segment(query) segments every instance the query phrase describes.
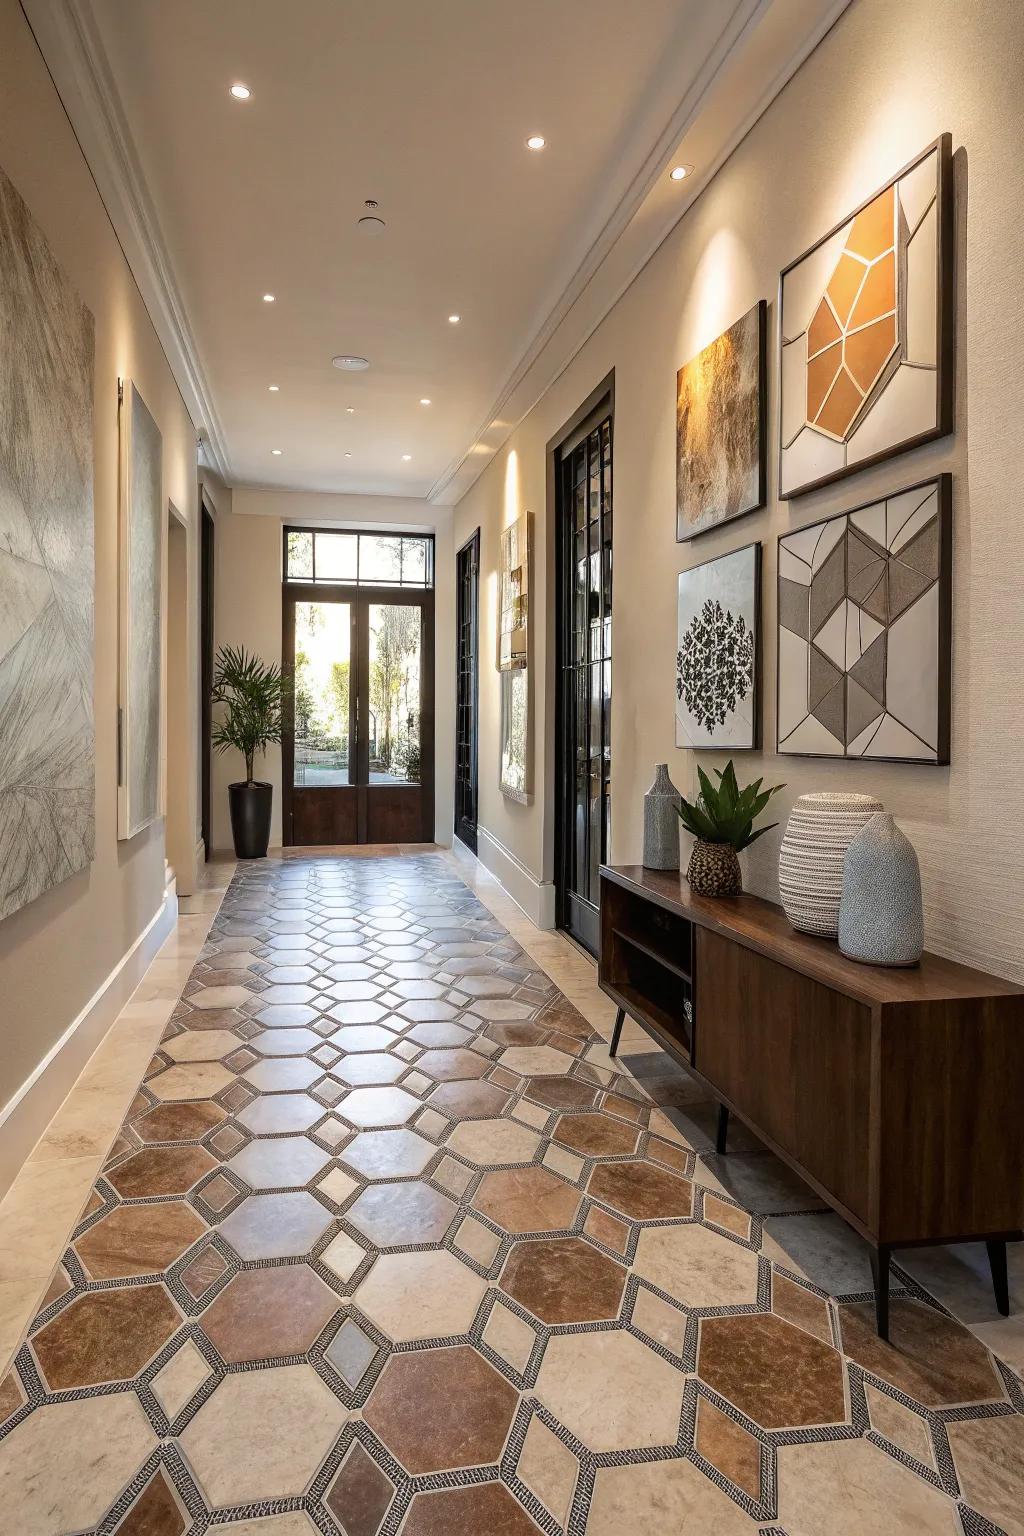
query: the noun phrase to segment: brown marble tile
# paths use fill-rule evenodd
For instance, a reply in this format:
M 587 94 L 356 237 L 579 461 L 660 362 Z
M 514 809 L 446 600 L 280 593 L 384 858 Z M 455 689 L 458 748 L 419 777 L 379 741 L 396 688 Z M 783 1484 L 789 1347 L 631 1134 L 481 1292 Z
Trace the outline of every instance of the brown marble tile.
M 15 1371 L 11 1369 L 0 1383 L 0 1424 L 6 1421 L 24 1402 L 25 1398 Z
M 604 1094 L 601 1107 L 603 1111 L 640 1125 L 646 1124 L 646 1110 L 639 1102 L 614 1092 L 609 1092 Z M 653 1155 L 649 1150 L 648 1155 Z
M 746 1430 L 731 1419 L 706 1398 L 699 1396 L 695 1432 L 695 1448 L 702 1457 L 754 1500 L 759 1500 L 761 1484 L 760 1463 L 761 1455 L 759 1442 Z
M 438 1492 L 419 1493 L 413 1500 L 402 1530 L 402 1536 L 479 1536 L 536 1536 L 538 1528 L 501 1483 L 488 1483 Z
M 581 1238 L 572 1237 L 519 1243 L 512 1247 L 499 1280 L 500 1287 L 544 1323 L 557 1324 L 608 1319 L 617 1317 L 626 1277 L 624 1269 Z
M 202 1147 L 196 1146 L 149 1147 L 137 1153 L 108 1175 L 109 1183 L 126 1199 L 184 1193 L 190 1190 L 202 1176 L 217 1166 L 215 1159 Z
M 589 1211 L 584 1223 L 584 1232 L 620 1254 L 624 1254 L 628 1245 L 630 1230 L 628 1224 L 612 1216 L 595 1205 Z
M 363 1191 L 348 1209 L 346 1218 L 379 1248 L 433 1244 L 442 1240 L 455 1215 L 457 1208 L 454 1202 L 424 1182 L 377 1185 Z
M 588 1185 L 589 1194 L 636 1220 L 645 1220 L 689 1216 L 692 1211 L 692 1186 L 689 1181 L 645 1161 L 601 1165 L 592 1172 Z
M 769 1313 L 704 1319 L 701 1324 L 697 1374 L 750 1419 L 770 1430 L 845 1422 L 846 1415 L 842 1359 L 834 1349 Z
M 182 1536 L 188 1523 L 174 1494 L 165 1473 L 161 1467 L 148 1483 L 122 1523 L 118 1527 L 118 1536 Z
M 751 1233 L 751 1219 L 747 1213 L 708 1192 L 704 1197 L 704 1213 L 705 1219 L 747 1241 Z
M 890 1305 L 890 1343 L 878 1339 L 873 1304 L 846 1305 L 838 1307 L 843 1351 L 870 1373 L 887 1381 L 926 1407 L 999 1400 L 1004 1396 L 987 1349 L 965 1328 L 931 1308 L 915 1301 L 896 1299 Z
M 552 1231 L 571 1228 L 580 1205 L 580 1196 L 578 1191 L 544 1168 L 532 1166 L 523 1168 L 495 1171 L 485 1174 L 474 1197 L 473 1206 L 510 1233 Z
M 440 1083 L 431 1094 L 428 1101 L 431 1107 L 458 1119 L 497 1117 L 505 1111 L 509 1098 L 507 1091 L 481 1080 L 464 1080 Z
M 394 1493 L 394 1486 L 359 1441 L 354 1441 L 333 1484 L 325 1496 L 325 1502 L 348 1536 L 377 1536 Z
M 833 1343 L 827 1303 L 822 1299 L 782 1274 L 774 1271 L 772 1278 L 772 1309 L 778 1315 L 828 1344 Z
M 32 1346 L 44 1376 L 53 1391 L 134 1377 L 174 1333 L 182 1318 L 162 1285 L 152 1284 L 123 1289 L 93 1292 L 75 1299 L 61 1314 L 32 1338 Z
M 200 1139 L 212 1128 L 225 1120 L 225 1111 L 210 1099 L 191 1103 L 169 1103 L 160 1105 L 133 1121 L 133 1128 L 142 1141 L 149 1143 L 191 1141 Z
M 410 1473 L 419 1474 L 498 1462 L 518 1403 L 518 1394 L 490 1364 L 468 1345 L 393 1355 L 367 1401 L 363 1418 Z
M 95 1281 L 161 1272 L 172 1264 L 207 1228 L 190 1206 L 178 1201 L 117 1207 L 76 1241 L 74 1247 L 89 1277 Z
M 226 1262 L 217 1250 L 211 1246 L 207 1246 L 196 1255 L 183 1270 L 181 1274 L 181 1281 L 191 1296 L 198 1301 L 224 1273 L 228 1267 Z
M 592 1108 L 598 1097 L 598 1089 L 593 1085 L 571 1077 L 554 1078 L 548 1077 L 531 1077 L 526 1084 L 526 1093 L 529 1098 L 552 1109 L 581 1109 Z
M 487 1059 L 476 1052 L 460 1048 L 439 1050 L 427 1050 L 417 1059 L 416 1068 L 441 1082 L 482 1078 L 490 1065 Z
M 678 1144 L 654 1137 L 650 1137 L 647 1147 L 646 1154 L 651 1160 L 680 1174 L 687 1174 L 689 1170 L 691 1155 L 686 1148 Z
M 555 1140 L 589 1157 L 626 1156 L 635 1152 L 638 1140 L 637 1129 L 609 1116 L 596 1113 L 560 1117 L 553 1135 Z
M 306 1353 L 340 1305 L 338 1297 L 304 1264 L 248 1271 L 236 1275 L 199 1318 L 201 1328 L 227 1364 Z
M 522 1045 L 522 1046 L 539 1044 L 547 1038 L 548 1030 L 533 1023 L 524 1021 L 491 1023 L 485 1031 L 485 1036 L 502 1046 Z

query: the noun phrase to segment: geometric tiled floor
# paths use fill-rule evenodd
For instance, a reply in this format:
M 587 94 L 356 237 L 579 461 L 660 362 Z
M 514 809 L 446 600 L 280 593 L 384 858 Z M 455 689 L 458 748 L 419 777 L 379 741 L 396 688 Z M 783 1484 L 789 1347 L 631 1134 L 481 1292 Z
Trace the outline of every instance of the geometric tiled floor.
M 822 1219 L 806 1189 L 765 1169 L 739 1126 L 726 1159 L 712 1154 L 713 1106 L 660 1055 L 636 1058 L 637 1077 L 611 1066 L 601 1039 L 439 857 L 296 859 L 240 867 L 25 1344 L 0 1386 L 0 1529 L 27 1536 L 93 1531 L 131 1536 L 192 1536 L 226 1527 L 236 1536 L 519 1536 L 524 1533 L 870 1536 L 874 1533 L 1024 1533 L 1024 1391 L 1017 1376 L 897 1269 L 890 1345 L 879 1343 L 860 1270 L 829 1290 L 786 1268 L 781 1236 L 799 1247 L 801 1222 Z

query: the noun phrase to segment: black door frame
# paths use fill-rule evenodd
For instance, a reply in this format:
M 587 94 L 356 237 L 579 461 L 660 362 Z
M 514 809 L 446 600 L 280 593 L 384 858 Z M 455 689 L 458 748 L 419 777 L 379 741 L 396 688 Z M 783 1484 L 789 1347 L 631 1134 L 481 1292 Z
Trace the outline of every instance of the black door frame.
M 562 496 L 562 457 L 566 447 L 582 434 L 584 426 L 596 425 L 605 415 L 611 418 L 613 486 L 614 467 L 615 373 L 612 369 L 547 444 L 547 503 L 549 526 L 553 531 L 555 582 L 554 626 L 555 684 L 554 867 L 556 926 L 596 955 L 599 941 L 599 912 L 596 906 L 586 932 L 571 923 L 572 890 L 570 880 L 574 849 L 572 839 L 573 819 L 569 812 L 575 778 L 575 761 L 571 761 L 570 738 L 572 700 L 566 697 L 572 595 L 570 583 L 574 567 L 566 558 Z
M 471 852 L 477 853 L 479 774 L 479 599 L 480 532 L 479 526 L 456 554 L 456 746 L 454 832 Z M 467 620 L 464 610 L 463 560 L 470 562 L 468 578 L 471 594 L 471 612 L 470 617 L 472 657 L 472 699 L 464 699 L 466 670 L 463 663 L 463 638 Z M 472 816 L 468 815 L 459 771 L 462 716 L 464 704 L 471 720 L 469 755 Z
M 408 586 L 338 585 L 290 582 L 283 584 L 282 619 L 282 665 L 287 674 L 294 666 L 294 620 L 296 603 L 350 603 L 352 631 L 351 645 L 350 734 L 354 780 L 350 785 L 338 787 L 357 791 L 357 838 L 346 847 L 368 843 L 368 795 L 375 786 L 369 785 L 368 707 L 360 721 L 360 702 L 368 698 L 369 656 L 362 634 L 371 604 L 387 603 L 422 609 L 420 717 L 421 772 L 420 784 L 421 806 L 419 837 L 408 841 L 434 842 L 435 765 L 434 589 Z M 294 846 L 294 712 L 292 699 L 287 699 L 282 714 L 282 846 Z
M 200 491 L 200 499 L 200 719 L 201 793 L 201 834 L 204 846 L 204 859 L 209 861 L 212 850 L 212 691 L 215 651 L 215 520 L 204 491 Z

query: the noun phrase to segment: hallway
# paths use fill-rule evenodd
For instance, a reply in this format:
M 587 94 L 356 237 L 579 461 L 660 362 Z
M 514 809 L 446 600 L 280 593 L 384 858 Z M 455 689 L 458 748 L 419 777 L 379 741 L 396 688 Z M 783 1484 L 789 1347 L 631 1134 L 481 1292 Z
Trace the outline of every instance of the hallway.
M 451 855 L 366 857 L 296 856 L 239 867 L 12 1370 L 0 1382 L 0 1508 L 18 1510 L 18 1536 L 87 1531 L 189 1536 L 224 1525 L 247 1536 L 295 1536 L 315 1530 L 358 1536 L 514 1536 L 531 1531 L 777 1533 L 947 1532 L 1013 1528 L 1020 1511 L 1011 1468 L 1024 1410 L 1019 1381 L 901 1271 L 894 1301 L 894 1349 L 875 1339 L 864 1257 L 805 1188 L 740 1133 L 725 1160 L 710 1151 L 714 1108 L 664 1054 L 623 1042 L 636 1077 L 610 1064 L 602 1036 L 460 878 Z M 583 1000 L 588 966 L 564 941 L 532 931 L 536 946 Z M 802 1275 L 801 1263 L 843 1275 L 840 1303 Z

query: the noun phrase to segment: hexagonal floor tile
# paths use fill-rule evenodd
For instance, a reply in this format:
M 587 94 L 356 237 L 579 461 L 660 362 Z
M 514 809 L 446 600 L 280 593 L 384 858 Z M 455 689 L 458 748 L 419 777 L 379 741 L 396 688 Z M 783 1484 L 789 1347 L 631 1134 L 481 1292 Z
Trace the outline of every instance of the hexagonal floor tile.
M 185 1193 L 218 1164 L 204 1147 L 190 1146 L 152 1146 L 136 1153 L 107 1175 L 108 1181 L 126 1199 L 141 1198 Z
M 969 1503 L 996 1526 L 1005 1529 L 1009 1536 L 1019 1536 L 1024 1529 L 1024 1418 L 1017 1414 L 1004 1417 L 947 1422 L 947 1432 L 962 1492 Z
M 537 1527 L 502 1483 L 490 1482 L 435 1492 L 418 1493 L 414 1498 L 402 1528 L 402 1536 L 450 1536 L 456 1532 L 461 1536 L 536 1536 Z
M 518 1403 L 518 1392 L 469 1345 L 392 1355 L 362 1412 L 367 1423 L 410 1473 L 414 1475 L 498 1462 Z
M 320 1036 L 312 1030 L 304 1028 L 265 1029 L 253 1037 L 249 1044 L 264 1056 L 302 1056 L 322 1043 Z
M 224 1379 L 180 1436 L 182 1448 L 210 1505 L 216 1508 L 303 1495 L 348 1416 L 345 1408 L 324 1382 L 305 1364 L 230 1375 Z
M 959 1536 L 960 1524 L 952 1501 L 864 1438 L 781 1446 L 778 1451 L 778 1522 L 790 1536 L 890 1536 L 894 1532 L 912 1532 L 919 1536 Z
M 333 1222 L 333 1217 L 311 1194 L 300 1192 L 250 1196 L 232 1211 L 217 1228 L 218 1232 L 244 1261 L 306 1255 Z
M 133 1378 L 167 1341 L 183 1321 L 180 1313 L 162 1284 L 148 1284 L 120 1290 L 93 1291 L 75 1299 L 55 1319 L 32 1337 L 31 1343 L 43 1375 L 52 1392 Z
M 478 1080 L 463 1080 L 440 1084 L 431 1093 L 428 1100 L 430 1107 L 457 1119 L 492 1118 L 499 1116 L 508 1104 L 508 1092 L 491 1083 Z
M 698 1224 L 673 1227 L 647 1228 L 640 1235 L 633 1266 L 637 1273 L 689 1307 L 722 1307 L 755 1302 L 757 1297 L 758 1271 L 757 1254 Z
M 571 1432 L 593 1451 L 599 1452 L 675 1444 L 678 1437 L 685 1379 L 681 1372 L 632 1335 L 619 1331 L 561 1334 L 549 1340 L 534 1393 Z
M 226 1364 L 305 1354 L 340 1305 L 338 1298 L 305 1264 L 249 1271 L 236 1275 L 198 1319 L 203 1330 Z
M 531 1077 L 526 1084 L 526 1093 L 529 1098 L 551 1109 L 587 1109 L 593 1107 L 600 1090 L 595 1086 L 576 1078 L 546 1077 Z
M 252 1141 L 230 1160 L 227 1167 L 253 1189 L 302 1188 L 331 1161 L 331 1156 L 304 1136 L 286 1136 Z
M 349 1086 L 376 1085 L 385 1085 L 393 1083 L 408 1069 L 408 1063 L 400 1057 L 380 1052 L 352 1053 L 337 1063 L 333 1070 L 333 1075 Z
M 487 1289 L 487 1283 L 446 1250 L 380 1256 L 354 1295 L 355 1303 L 385 1334 L 397 1343 L 420 1339 L 451 1337 L 467 1332 Z
M 361 1026 L 350 1025 L 333 1032 L 330 1038 L 332 1043 L 337 1049 L 346 1053 L 361 1052 L 383 1052 L 397 1043 L 399 1037 L 389 1029 L 377 1024 L 369 1024 Z M 384 1009 L 379 1012 L 383 1015 Z
M 422 1173 L 436 1153 L 438 1149 L 416 1132 L 406 1129 L 395 1129 L 364 1132 L 356 1135 L 339 1153 L 341 1159 L 368 1180 L 406 1177 Z
M 594 1169 L 588 1184 L 589 1194 L 635 1220 L 647 1220 L 688 1216 L 692 1213 L 693 1195 L 692 1184 L 647 1161 L 606 1164 Z
M 193 1103 L 174 1102 L 162 1104 L 133 1120 L 131 1126 L 144 1143 L 161 1143 L 199 1140 L 209 1131 L 224 1121 L 227 1113 L 218 1105 L 209 1099 Z
M 500 1287 L 540 1320 L 551 1325 L 613 1319 L 617 1316 L 627 1275 L 624 1269 L 581 1238 L 570 1237 L 517 1243 L 509 1254 L 499 1281 Z
M 496 1171 L 485 1174 L 473 1199 L 473 1205 L 507 1232 L 518 1233 L 564 1230 L 572 1227 L 580 1205 L 579 1191 L 545 1168 L 533 1166 L 527 1168 Z
M 679 1458 L 654 1462 L 597 1469 L 587 1528 L 588 1536 L 620 1536 L 627 1531 L 694 1531 L 716 1536 L 756 1536 L 757 1525 L 693 1463 Z
M 489 1059 L 471 1050 L 458 1048 L 426 1050 L 416 1061 L 416 1068 L 439 1081 L 474 1079 L 482 1077 L 490 1068 Z
M 872 1304 L 846 1305 L 838 1307 L 843 1351 L 871 1374 L 880 1377 L 926 1407 L 1003 1399 L 1004 1394 L 986 1347 L 961 1324 L 924 1304 L 897 1298 L 890 1304 L 890 1343 L 878 1339 Z
M 605 1114 L 596 1112 L 576 1115 L 563 1115 L 558 1121 L 553 1133 L 553 1139 L 587 1157 L 628 1156 L 635 1152 L 640 1137 L 637 1128 Z
M 363 1191 L 346 1212 L 347 1220 L 366 1235 L 379 1249 L 441 1242 L 457 1211 L 455 1203 L 426 1183 L 416 1182 L 377 1185 Z
M 360 1128 L 400 1126 L 422 1107 L 418 1100 L 402 1089 L 393 1087 L 366 1087 L 352 1090 L 337 1106 L 337 1111 L 343 1119 Z
M 421 1046 L 438 1048 L 464 1046 L 472 1038 L 471 1033 L 457 1024 L 446 1022 L 434 1022 L 432 1023 L 421 1023 L 408 1031 L 406 1038 Z
M 772 1314 L 749 1314 L 741 1316 L 706 1318 L 701 1322 L 698 1367 L 700 1378 L 752 1420 L 770 1430 L 845 1422 L 846 1416 L 843 1362 L 836 1350 Z
M 229 1031 L 221 1030 L 204 1030 L 200 1031 L 186 1031 L 170 1039 L 161 1042 L 160 1050 L 176 1063 L 215 1061 L 229 1055 L 243 1044 L 238 1036 Z
M 500 1064 L 510 1070 L 524 1076 L 564 1075 L 570 1071 L 576 1058 L 550 1045 L 508 1047 L 502 1051 L 499 1058 Z
M 480 1166 L 531 1163 L 540 1144 L 540 1137 L 527 1127 L 511 1120 L 499 1119 L 485 1119 L 458 1124 L 448 1140 L 448 1147 Z
M 159 1101 L 192 1100 L 211 1098 L 235 1081 L 233 1075 L 219 1063 L 200 1062 L 173 1066 L 157 1076 L 147 1081 L 147 1088 Z
M 237 1117 L 238 1121 L 253 1133 L 258 1135 L 305 1131 L 325 1116 L 324 1105 L 304 1093 L 266 1094 L 255 1100 L 240 1111 Z
M 207 1228 L 193 1209 L 180 1201 L 171 1201 L 118 1207 L 104 1217 L 77 1240 L 74 1246 L 88 1276 L 95 1281 L 162 1272 L 178 1259 Z
M 291 1090 L 303 1090 L 323 1076 L 323 1069 L 317 1064 L 305 1059 L 280 1059 L 272 1057 L 258 1062 L 243 1073 L 244 1080 L 261 1092 L 276 1093 Z

